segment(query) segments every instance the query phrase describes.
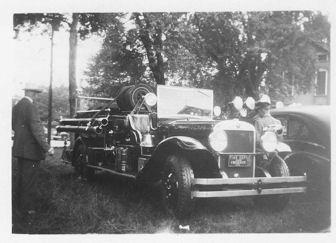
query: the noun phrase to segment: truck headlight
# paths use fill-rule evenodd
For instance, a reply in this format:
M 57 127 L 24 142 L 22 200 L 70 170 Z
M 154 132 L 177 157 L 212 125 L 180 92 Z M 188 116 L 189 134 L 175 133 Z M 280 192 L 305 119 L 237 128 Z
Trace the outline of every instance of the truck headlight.
M 227 134 L 225 131 L 221 130 L 214 130 L 209 136 L 209 141 L 211 148 L 218 152 L 222 151 L 227 147 L 228 141 Z
M 273 132 L 265 132 L 261 137 L 261 144 L 263 148 L 266 152 L 271 152 L 275 151 L 275 150 L 277 146 L 277 138 L 275 133 Z

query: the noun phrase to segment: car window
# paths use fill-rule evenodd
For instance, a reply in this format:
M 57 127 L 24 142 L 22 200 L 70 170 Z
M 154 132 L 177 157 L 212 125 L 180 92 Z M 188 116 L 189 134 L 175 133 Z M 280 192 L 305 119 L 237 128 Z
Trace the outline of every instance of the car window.
M 305 123 L 298 119 L 292 118 L 288 120 L 288 124 L 287 137 L 291 139 L 303 140 L 308 139 L 311 137 L 308 128 Z

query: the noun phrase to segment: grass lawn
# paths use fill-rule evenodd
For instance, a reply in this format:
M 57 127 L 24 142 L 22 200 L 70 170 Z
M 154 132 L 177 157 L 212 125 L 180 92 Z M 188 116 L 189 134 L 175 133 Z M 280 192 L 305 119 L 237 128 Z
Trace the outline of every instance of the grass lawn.
M 294 196 L 288 206 L 281 212 L 275 212 L 259 210 L 254 207 L 251 199 L 247 198 L 225 199 L 210 199 L 197 201 L 194 213 L 188 221 L 180 222 L 162 212 L 157 191 L 148 192 L 144 195 L 139 195 L 135 192 L 133 182 L 121 178 L 117 178 L 105 173 L 98 173 L 92 182 L 81 180 L 71 166 L 60 162 L 61 149 L 56 149 L 54 157 L 49 157 L 41 164 L 38 189 L 39 195 L 36 199 L 37 210 L 36 214 L 24 220 L 20 219 L 13 213 L 13 233 L 50 234 L 67 234 L 100 233 L 113 234 L 173 232 L 177 233 L 186 232 L 179 229 L 180 224 L 191 226 L 188 233 L 225 233 L 310 232 L 328 231 L 330 224 L 330 201 L 316 200 L 311 200 L 303 196 Z

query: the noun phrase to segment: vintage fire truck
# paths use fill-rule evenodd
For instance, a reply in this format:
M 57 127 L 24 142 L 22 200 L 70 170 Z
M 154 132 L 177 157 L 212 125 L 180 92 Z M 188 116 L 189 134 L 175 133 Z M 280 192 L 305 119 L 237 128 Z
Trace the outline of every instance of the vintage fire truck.
M 77 172 L 89 179 L 99 170 L 136 180 L 140 185 L 153 184 L 159 185 L 162 191 L 163 207 L 178 217 L 186 217 L 192 213 L 194 203 L 198 198 L 250 196 L 256 205 L 280 210 L 287 205 L 290 195 L 294 193 L 304 193 L 306 189 L 305 184 L 306 176 L 290 176 L 289 169 L 279 153 L 290 153 L 290 148 L 277 139 L 275 131 L 266 131 L 261 138 L 260 144 L 256 144 L 256 132 L 254 126 L 250 123 L 236 118 L 221 120 L 214 116 L 214 111 L 218 112 L 218 107 L 214 109 L 213 104 L 213 90 L 158 85 L 156 93 L 148 86 L 142 84 L 124 87 L 116 98 L 101 109 L 78 111 L 74 118 L 61 120 L 57 130 L 74 133 L 75 141 L 71 148 L 64 150 L 63 159 L 71 162 Z

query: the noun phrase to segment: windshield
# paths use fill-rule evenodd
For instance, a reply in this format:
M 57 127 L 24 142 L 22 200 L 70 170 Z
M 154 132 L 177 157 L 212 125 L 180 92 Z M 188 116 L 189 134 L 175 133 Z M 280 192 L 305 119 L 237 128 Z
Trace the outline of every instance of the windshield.
M 213 92 L 212 90 L 192 88 L 176 87 L 167 86 L 161 85 L 157 85 L 157 94 L 158 98 L 157 107 L 158 118 L 181 117 L 190 117 L 203 119 L 212 118 L 213 106 Z

